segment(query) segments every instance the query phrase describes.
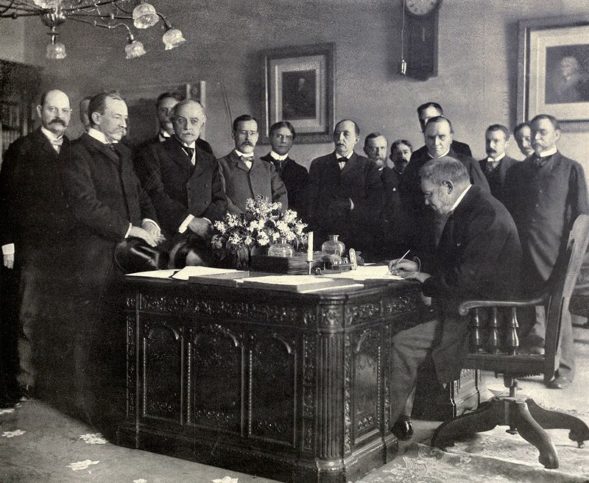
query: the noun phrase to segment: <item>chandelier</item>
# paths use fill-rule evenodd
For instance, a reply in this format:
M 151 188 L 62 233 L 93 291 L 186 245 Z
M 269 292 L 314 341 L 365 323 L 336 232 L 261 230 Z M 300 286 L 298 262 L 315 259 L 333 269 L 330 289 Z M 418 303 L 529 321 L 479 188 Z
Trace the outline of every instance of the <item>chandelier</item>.
M 143 43 L 136 39 L 128 23 L 132 23 L 136 29 L 146 29 L 155 25 L 162 19 L 164 31 L 162 38 L 166 51 L 172 49 L 185 42 L 182 32 L 172 26 L 168 20 L 149 3 L 142 0 L 0 0 L 0 19 L 38 16 L 49 29 L 50 41 L 46 50 L 46 58 L 56 60 L 63 59 L 67 56 L 65 45 L 58 41 L 59 35 L 57 27 L 68 20 L 110 30 L 123 27 L 127 32 L 127 43 L 125 47 L 126 58 L 130 59 L 140 57 L 146 53 Z

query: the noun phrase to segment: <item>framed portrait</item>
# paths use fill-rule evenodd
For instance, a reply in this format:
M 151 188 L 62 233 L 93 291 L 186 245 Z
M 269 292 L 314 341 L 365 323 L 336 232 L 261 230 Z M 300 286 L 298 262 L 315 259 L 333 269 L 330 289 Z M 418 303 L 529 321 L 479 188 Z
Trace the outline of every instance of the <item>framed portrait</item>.
M 589 16 L 537 19 L 519 22 L 519 43 L 520 47 L 519 58 L 518 95 L 518 121 L 528 120 L 541 113 L 551 114 L 561 121 L 575 123 L 589 121 Z
M 159 127 L 155 105 L 157 99 L 159 95 L 165 92 L 171 92 L 180 94 L 184 98 L 197 100 L 206 107 L 206 85 L 205 81 L 197 81 L 190 83 L 166 84 L 140 84 L 119 89 L 120 93 L 127 103 L 129 114 L 128 137 L 131 143 L 138 143 L 154 136 L 157 132 Z M 200 135 L 205 138 L 204 125 Z
M 269 127 L 277 121 L 290 121 L 297 132 L 297 143 L 319 143 L 331 141 L 334 124 L 334 95 L 335 89 L 334 56 L 335 48 L 333 43 L 281 48 L 263 51 L 262 56 L 264 86 L 262 143 L 269 143 Z

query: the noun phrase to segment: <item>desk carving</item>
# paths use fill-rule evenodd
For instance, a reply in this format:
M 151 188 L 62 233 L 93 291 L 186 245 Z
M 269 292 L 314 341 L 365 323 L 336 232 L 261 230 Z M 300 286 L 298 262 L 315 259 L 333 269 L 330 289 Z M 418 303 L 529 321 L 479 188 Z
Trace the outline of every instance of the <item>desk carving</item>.
M 387 349 L 395 332 L 417 323 L 420 310 L 419 286 L 408 282 L 370 287 L 348 292 L 319 292 L 311 294 L 287 294 L 276 291 L 208 286 L 165 280 L 129 280 L 126 303 L 127 345 L 127 417 L 118 434 L 120 444 L 150 450 L 285 481 L 347 482 L 390 460 L 397 449 L 397 441 L 390 431 L 388 385 L 389 362 Z

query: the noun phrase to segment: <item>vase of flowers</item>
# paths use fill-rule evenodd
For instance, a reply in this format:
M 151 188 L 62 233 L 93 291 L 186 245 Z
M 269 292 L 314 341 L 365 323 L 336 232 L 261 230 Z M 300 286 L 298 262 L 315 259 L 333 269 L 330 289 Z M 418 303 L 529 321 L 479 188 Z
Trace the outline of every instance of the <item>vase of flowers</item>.
M 304 230 L 307 225 L 298 218 L 296 211 L 290 210 L 283 211 L 281 203 L 268 201 L 265 197 L 258 196 L 254 199 L 247 199 L 245 212 L 239 215 L 228 213 L 223 220 L 215 222 L 213 226 L 213 235 L 211 240 L 213 252 L 220 264 L 237 268 L 246 268 L 249 263 L 249 256 L 254 253 L 265 253 L 270 245 L 282 240 L 291 245 L 296 250 L 306 245 L 307 236 Z

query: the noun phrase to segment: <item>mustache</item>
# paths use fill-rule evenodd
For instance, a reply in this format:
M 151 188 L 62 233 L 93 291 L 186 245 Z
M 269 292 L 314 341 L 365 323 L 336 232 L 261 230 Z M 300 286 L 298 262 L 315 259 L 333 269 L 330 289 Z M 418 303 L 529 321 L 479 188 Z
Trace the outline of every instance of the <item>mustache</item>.
M 53 120 L 48 124 L 60 124 L 66 127 L 66 125 L 65 121 L 59 118 L 57 118 Z

